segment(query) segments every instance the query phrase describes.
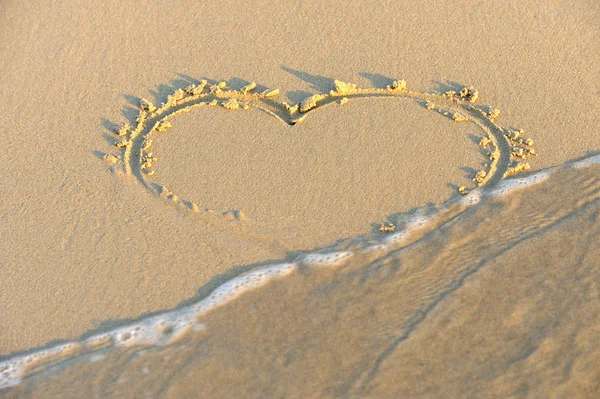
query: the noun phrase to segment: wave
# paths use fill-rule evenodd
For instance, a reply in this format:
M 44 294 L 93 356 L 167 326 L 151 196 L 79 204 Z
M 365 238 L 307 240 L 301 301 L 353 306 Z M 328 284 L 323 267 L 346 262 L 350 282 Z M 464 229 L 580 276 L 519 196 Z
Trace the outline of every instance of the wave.
M 413 257 L 411 265 L 402 266 L 405 278 L 418 279 L 420 271 L 427 269 L 426 281 L 417 284 L 422 291 L 414 297 L 423 301 L 415 314 L 414 306 L 402 333 L 394 342 L 396 346 L 408 336 L 412 327 L 425 318 L 429 311 L 467 278 L 493 259 L 498 254 L 564 219 L 591 204 L 597 205 L 600 192 L 597 166 L 600 162 L 600 155 L 594 155 L 581 160 L 516 178 L 507 179 L 490 188 L 476 188 L 468 193 L 435 207 L 426 207 L 404 216 L 391 232 L 369 235 L 344 241 L 332 247 L 309 254 L 303 254 L 293 261 L 261 267 L 236 277 L 217 288 L 205 298 L 197 302 L 146 318 L 141 319 L 124 326 L 54 346 L 31 350 L 24 354 L 6 358 L 0 362 L 0 389 L 14 387 L 30 377 L 44 375 L 87 360 L 96 360 L 114 351 L 170 347 L 192 332 L 206 331 L 206 316 L 250 293 L 269 286 L 276 280 L 285 280 L 305 270 L 312 270 L 318 274 L 322 270 L 345 270 L 372 269 L 399 257 Z M 365 386 L 376 373 L 372 370 L 357 378 L 353 386 Z M 533 198 L 533 205 L 522 206 L 522 196 Z M 434 245 L 436 238 L 444 242 L 444 252 Z

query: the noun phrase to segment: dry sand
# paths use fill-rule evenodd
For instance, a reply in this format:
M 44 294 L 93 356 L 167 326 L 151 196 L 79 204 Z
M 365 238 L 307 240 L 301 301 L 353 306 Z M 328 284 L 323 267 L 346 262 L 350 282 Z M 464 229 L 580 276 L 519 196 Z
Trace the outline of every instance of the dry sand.
M 157 137 L 153 150 L 157 159 L 153 181 L 199 207 L 191 213 L 152 185 L 147 185 L 120 161 L 110 166 L 102 156 L 115 153 L 113 128 L 120 123 L 134 123 L 141 97 L 160 105 L 176 89 L 207 79 L 212 83 L 224 81 L 236 91 L 254 80 L 258 91 L 279 88 L 275 101 L 293 104 L 334 89 L 334 79 L 382 89 L 397 79 L 406 79 L 409 90 L 420 93 L 441 93 L 473 85 L 479 90 L 478 104 L 500 108 L 500 126 L 525 129 L 540 156 L 528 160 L 534 170 L 557 165 L 600 149 L 600 58 L 599 54 L 600 8 L 595 2 L 514 2 L 509 4 L 429 1 L 414 4 L 339 2 L 173 4 L 118 2 L 67 4 L 52 1 L 24 2 L 8 0 L 0 3 L 0 126 L 2 178 L 0 182 L 0 359 L 108 329 L 123 322 L 200 299 L 223 282 L 247 270 L 373 232 L 386 220 L 396 221 L 396 214 L 451 198 L 489 161 L 478 143 L 484 132 L 471 123 L 458 123 L 409 99 L 353 99 L 309 112 L 303 123 L 292 127 L 263 112 L 206 107 L 173 118 L 173 128 Z M 373 298 L 360 290 L 350 300 L 344 290 L 331 306 L 311 313 L 307 284 L 318 291 L 345 274 L 299 273 L 206 317 L 213 341 L 174 348 L 165 365 L 169 382 L 160 379 L 151 364 L 163 354 L 150 354 L 141 367 L 120 361 L 130 373 L 148 367 L 154 380 L 163 382 L 147 392 L 179 394 L 183 388 L 222 397 L 234 385 L 248 396 L 302 392 L 295 384 L 305 383 L 306 393 L 318 396 L 360 395 L 385 396 L 479 396 L 475 389 L 490 382 L 489 396 L 550 396 L 593 397 L 594 387 L 584 382 L 598 377 L 598 365 L 592 361 L 580 371 L 565 337 L 576 341 L 584 363 L 593 353 L 595 327 L 581 322 L 594 298 L 576 295 L 598 275 L 599 266 L 590 243 L 589 259 L 578 258 L 578 243 L 599 237 L 594 213 L 549 192 L 535 194 L 575 215 L 557 230 L 529 239 L 524 247 L 499 257 L 483 254 L 487 269 L 476 273 L 468 289 L 453 291 L 431 319 L 419 325 L 414 337 L 387 350 L 387 361 L 370 373 L 373 361 L 419 308 L 422 293 L 391 274 L 376 281 Z M 111 390 L 116 363 L 108 360 L 59 385 L 55 396 L 82 397 L 87 389 L 101 397 Z M 232 369 L 253 367 L 229 347 L 253 345 L 251 338 L 259 335 L 270 342 L 272 358 L 252 359 L 267 371 L 257 376 Z M 349 302 L 380 316 L 377 334 L 342 321 L 342 304 Z M 277 325 L 270 290 L 277 290 L 288 311 L 305 330 L 294 339 L 292 323 L 262 330 L 256 326 Z M 444 248 L 424 247 L 416 263 L 425 268 L 424 256 L 437 257 L 460 245 L 462 239 L 449 233 Z M 425 270 L 426 288 L 441 295 L 444 266 Z M 503 245 L 514 245 L 509 236 L 499 234 L 506 221 L 493 219 L 487 236 Z M 42 378 L 5 392 L 38 396 L 45 384 Z M 138 374 L 119 396 L 137 396 L 145 380 Z M 523 375 L 534 376 L 541 392 L 514 385 Z M 475 365 L 495 353 L 506 364 L 492 369 Z M 585 265 L 585 279 L 563 284 L 567 273 Z M 329 328 L 333 332 L 311 349 L 306 338 Z M 544 278 L 562 287 L 536 299 Z M 284 346 L 303 361 L 294 362 L 274 355 Z M 553 355 L 565 369 L 555 375 L 546 357 Z M 424 356 L 437 360 L 424 372 L 418 370 Z M 403 313 L 390 318 L 405 300 L 415 304 Z M 554 184 L 566 193 L 578 192 L 579 186 Z M 522 228 L 541 229 L 542 220 L 534 220 Z M 561 378 L 573 383 L 554 390 Z M 283 370 L 288 361 L 296 366 L 293 372 Z M 511 358 L 527 360 L 511 368 Z M 378 262 L 357 263 L 356 270 Z M 459 260 L 473 261 L 460 252 Z

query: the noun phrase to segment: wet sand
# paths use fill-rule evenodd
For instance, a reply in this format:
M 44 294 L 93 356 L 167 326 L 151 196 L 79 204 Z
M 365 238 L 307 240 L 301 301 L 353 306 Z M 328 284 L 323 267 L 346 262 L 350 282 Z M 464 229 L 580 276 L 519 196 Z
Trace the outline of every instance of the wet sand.
M 382 240 L 372 236 L 342 244 L 338 250 L 353 251 L 351 259 L 320 266 L 301 262 L 295 272 L 198 318 L 203 328 L 169 346 L 126 349 L 87 355 L 32 375 L 6 397 L 78 397 L 82 391 L 89 397 L 548 397 L 593 398 L 598 391 L 600 372 L 597 348 L 599 277 L 600 164 L 579 169 L 567 168 L 553 172 L 547 180 L 498 197 L 484 198 L 480 204 L 466 206 L 456 202 L 445 205 L 405 238 L 407 242 L 374 250 Z
M 400 228 L 406 212 L 456 198 L 461 185 L 471 191 L 478 171 L 497 177 L 483 184 L 495 186 L 509 168 L 526 163 L 535 171 L 585 156 L 599 149 L 599 7 L 593 2 L 529 1 L 504 5 L 492 3 L 344 4 L 303 1 L 275 6 L 264 2 L 180 5 L 87 2 L 77 8 L 64 3 L 7 1 L 0 4 L 0 128 L 2 176 L 0 210 L 0 362 L 85 339 L 160 312 L 179 309 L 207 297 L 217 287 L 244 272 L 301 258 L 303 254 L 378 232 L 387 221 Z M 187 389 L 225 397 L 233 387 L 253 397 L 301 394 L 320 396 L 483 396 L 520 396 L 593 397 L 598 388 L 585 383 L 597 379 L 593 325 L 596 260 L 591 243 L 586 250 L 579 244 L 597 238 L 594 204 L 582 206 L 589 172 L 551 184 L 527 198 L 541 208 L 523 214 L 524 199 L 497 200 L 523 217 L 508 227 L 509 214 L 482 216 L 489 204 L 477 209 L 478 220 L 441 227 L 399 259 L 377 252 L 334 271 L 314 271 L 306 266 L 205 316 L 206 331 L 138 357 L 138 347 L 104 354 L 108 359 L 58 370 L 56 391 L 50 391 L 49 369 L 0 395 L 107 396 L 131 396 L 144 391 L 180 396 Z M 142 140 L 133 144 L 133 163 L 125 162 L 126 148 L 114 148 L 122 139 L 113 130 L 124 122 L 134 126 L 144 97 L 158 107 L 177 91 L 207 79 L 209 88 L 227 82 L 216 104 L 174 118 L 172 129 L 157 136 L 151 154 L 141 152 Z M 498 174 L 492 171 L 491 146 L 479 145 L 489 132 L 471 123 L 459 123 L 445 108 L 472 104 L 457 93 L 471 86 L 477 87 L 484 128 L 499 134 Z M 307 118 L 293 127 L 284 104 L 303 104 L 316 94 L 329 95 L 337 80 L 355 83 L 371 94 L 360 99 L 341 92 L 330 105 L 295 113 Z M 458 101 L 439 99 L 431 110 L 425 99 L 379 99 L 372 94 L 405 79 L 408 93 L 437 96 L 454 90 Z M 239 91 L 256 81 L 253 92 L 267 96 L 264 109 L 232 110 L 225 107 L 229 90 Z M 532 146 L 501 138 L 520 130 L 536 144 Z M 537 152 L 524 160 L 510 153 L 520 146 Z M 151 169 L 141 169 L 148 157 L 157 157 Z

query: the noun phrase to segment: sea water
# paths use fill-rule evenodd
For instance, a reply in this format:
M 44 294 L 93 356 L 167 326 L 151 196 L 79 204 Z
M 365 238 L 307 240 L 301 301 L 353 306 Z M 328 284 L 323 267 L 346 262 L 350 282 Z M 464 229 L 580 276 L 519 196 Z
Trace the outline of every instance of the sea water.
M 225 283 L 200 301 L 73 341 L 30 351 L 0 360 L 0 397 L 327 397 L 346 396 L 399 397 L 400 393 L 413 397 L 438 397 L 447 393 L 492 397 L 524 396 L 539 397 L 562 391 L 566 397 L 593 397 L 600 375 L 597 353 L 600 325 L 598 314 L 600 262 L 600 157 L 595 156 L 516 178 L 505 179 L 494 187 L 478 189 L 433 208 L 428 207 L 403 216 L 395 231 L 355 238 L 313 253 L 304 254 L 291 261 L 258 267 Z M 494 332 L 477 323 L 483 320 L 503 326 Z M 546 356 L 552 356 L 556 365 L 547 365 Z

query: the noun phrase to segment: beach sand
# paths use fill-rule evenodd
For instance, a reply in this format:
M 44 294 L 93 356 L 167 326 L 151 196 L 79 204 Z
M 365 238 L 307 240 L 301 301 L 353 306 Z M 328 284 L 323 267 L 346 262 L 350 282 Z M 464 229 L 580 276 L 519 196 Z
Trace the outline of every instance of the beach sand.
M 547 182 L 474 206 L 464 218 L 446 215 L 413 238 L 416 245 L 396 253 L 388 249 L 354 257 L 338 268 L 312 268 L 297 259 L 323 248 L 346 249 L 370 240 L 387 221 L 400 228 L 414 208 L 434 213 L 458 196 L 458 186 L 473 189 L 476 172 L 490 169 L 489 148 L 478 145 L 488 132 L 499 140 L 498 169 L 484 189 L 493 190 L 510 166 L 510 144 L 501 135 L 523 129 L 538 155 L 526 159 L 533 172 L 592 155 L 600 149 L 600 105 L 599 6 L 593 2 L 451 2 L 396 3 L 330 2 L 175 4 L 112 2 L 77 4 L 5 1 L 0 4 L 0 138 L 3 144 L 0 213 L 0 363 L 114 330 L 147 316 L 194 304 L 239 274 L 288 261 L 300 265 L 287 275 L 198 318 L 201 328 L 173 344 L 110 350 L 82 357 L 57 355 L 58 366 L 28 370 L 21 384 L 0 391 L 5 397 L 190 397 L 344 397 L 595 397 L 600 369 L 597 360 L 598 226 L 598 167 L 559 170 Z M 153 134 L 153 177 L 140 167 L 144 134 L 127 133 L 133 157 L 129 161 L 112 129 L 124 122 L 134 126 L 142 97 L 158 106 L 177 90 L 200 84 L 208 80 L 204 94 L 217 102 L 171 118 L 172 129 Z M 288 113 L 283 101 L 291 106 L 336 89 L 336 81 L 357 83 L 364 93 L 336 91 L 306 112 Z M 479 90 L 476 103 L 456 93 L 456 101 L 442 94 L 472 86 Z M 279 88 L 279 95 L 248 98 L 241 92 L 253 81 L 255 94 Z M 225 104 L 232 96 L 251 109 L 228 110 Z M 483 126 L 452 120 L 457 109 Z M 486 112 L 499 108 L 499 118 L 480 117 L 470 104 Z M 386 90 L 397 80 L 406 80 L 407 90 Z M 176 104 L 157 119 L 185 106 Z

